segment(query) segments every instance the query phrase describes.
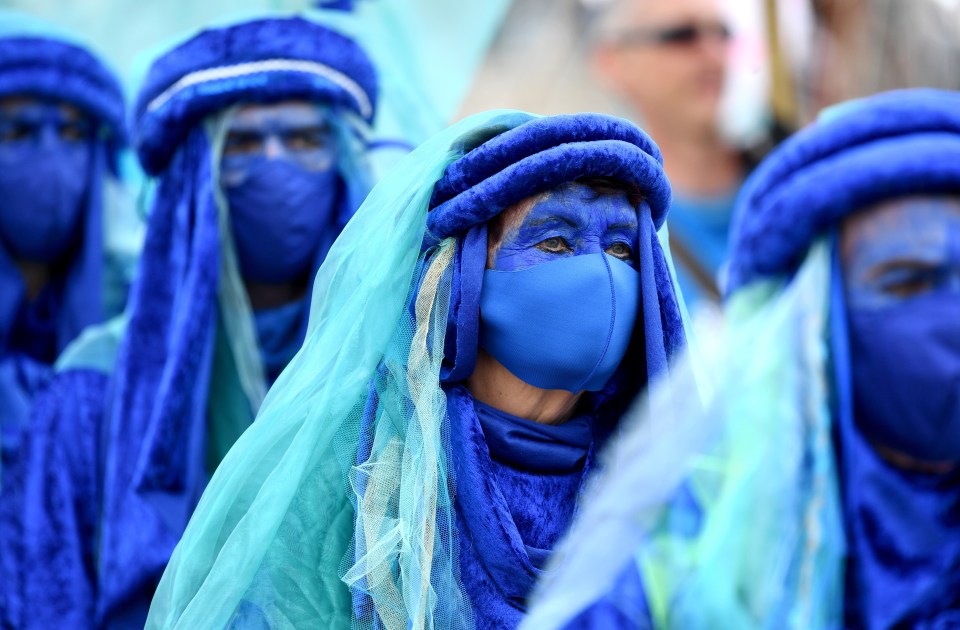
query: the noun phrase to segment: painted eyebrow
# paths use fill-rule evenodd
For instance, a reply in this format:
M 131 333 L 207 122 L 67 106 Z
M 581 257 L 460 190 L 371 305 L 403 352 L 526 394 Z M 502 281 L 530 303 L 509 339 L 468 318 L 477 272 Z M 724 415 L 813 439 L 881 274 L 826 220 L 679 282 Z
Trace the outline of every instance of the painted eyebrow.
M 608 231 L 626 229 L 638 229 L 638 222 L 623 222 L 621 223 L 617 223 L 610 225 L 607 229 Z
M 527 223 L 528 227 L 538 227 L 558 222 L 564 223 L 573 228 L 577 228 L 580 226 L 571 219 L 561 216 L 554 215 L 552 216 L 540 219 L 534 219 Z

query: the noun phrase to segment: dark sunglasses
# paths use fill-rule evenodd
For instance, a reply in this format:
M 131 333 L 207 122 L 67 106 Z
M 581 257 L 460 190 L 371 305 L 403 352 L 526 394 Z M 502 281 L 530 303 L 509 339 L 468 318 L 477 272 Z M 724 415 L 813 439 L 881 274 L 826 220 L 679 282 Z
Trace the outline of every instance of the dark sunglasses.
M 708 24 L 701 24 L 691 23 L 662 29 L 636 30 L 622 33 L 615 38 L 616 43 L 623 46 L 642 45 L 666 45 L 689 46 L 711 38 L 726 42 L 730 40 L 732 36 L 730 28 L 725 24 L 720 23 Z

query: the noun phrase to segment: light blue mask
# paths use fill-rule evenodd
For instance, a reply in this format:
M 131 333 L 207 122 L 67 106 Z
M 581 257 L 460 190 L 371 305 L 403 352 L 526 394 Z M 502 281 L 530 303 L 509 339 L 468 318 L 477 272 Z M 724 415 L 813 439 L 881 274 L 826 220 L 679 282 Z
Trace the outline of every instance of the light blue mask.
M 566 257 L 515 271 L 485 270 L 481 299 L 480 347 L 487 351 L 513 374 L 527 383 L 543 389 L 560 389 L 572 392 L 601 390 L 616 371 L 627 350 L 637 317 L 640 281 L 638 272 L 623 260 L 601 253 Z

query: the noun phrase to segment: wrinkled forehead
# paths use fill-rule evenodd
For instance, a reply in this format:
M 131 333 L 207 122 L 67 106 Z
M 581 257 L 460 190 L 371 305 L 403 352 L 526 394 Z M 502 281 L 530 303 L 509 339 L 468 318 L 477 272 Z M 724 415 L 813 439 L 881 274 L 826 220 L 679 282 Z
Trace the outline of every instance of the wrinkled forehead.
M 290 100 L 268 104 L 247 104 L 240 106 L 234 115 L 230 126 L 231 130 L 288 129 L 296 129 L 328 125 L 327 115 L 324 107 L 320 104 L 305 100 Z
M 960 196 L 910 196 L 887 201 L 865 208 L 847 218 L 841 226 L 841 245 L 844 258 L 861 255 L 868 250 L 882 249 L 894 253 L 899 251 L 910 252 L 927 250 L 931 254 L 945 242 L 949 233 L 960 233 Z
M 66 120 L 77 120 L 84 117 L 83 112 L 76 106 L 69 102 L 31 94 L 0 96 L 0 113 L 7 115 L 16 115 L 24 113 L 35 113 L 45 110 L 56 109 Z
M 630 201 L 626 192 L 615 190 L 599 192 L 585 184 L 574 182 L 529 197 L 502 212 L 493 219 L 492 224 L 496 227 L 492 231 L 493 235 L 502 236 L 518 228 L 529 220 L 542 220 L 554 217 L 577 227 L 603 227 L 626 224 L 638 227 L 637 209 Z

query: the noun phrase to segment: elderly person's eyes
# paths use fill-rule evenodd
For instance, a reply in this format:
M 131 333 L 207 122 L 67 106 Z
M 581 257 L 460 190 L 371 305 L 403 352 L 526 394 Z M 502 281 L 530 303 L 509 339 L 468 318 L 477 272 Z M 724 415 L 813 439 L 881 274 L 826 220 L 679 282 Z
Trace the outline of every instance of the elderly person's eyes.
M 605 252 L 613 256 L 622 260 L 629 261 L 632 256 L 632 248 L 627 244 L 623 242 L 616 242 L 606 249 Z
M 537 244 L 535 247 L 540 250 L 549 253 L 559 254 L 572 252 L 574 250 L 565 239 L 561 237 L 551 237 Z

